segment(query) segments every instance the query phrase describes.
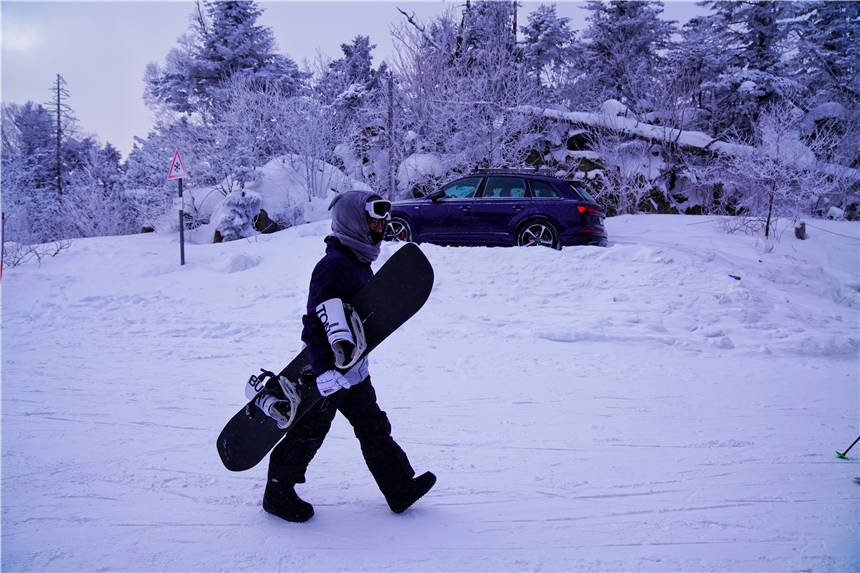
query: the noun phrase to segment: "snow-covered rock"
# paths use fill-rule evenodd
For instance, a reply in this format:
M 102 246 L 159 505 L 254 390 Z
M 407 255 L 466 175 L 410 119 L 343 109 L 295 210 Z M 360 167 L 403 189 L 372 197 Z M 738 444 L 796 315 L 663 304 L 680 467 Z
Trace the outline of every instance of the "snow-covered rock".
M 614 99 L 608 99 L 600 106 L 600 113 L 610 117 L 619 116 L 626 117 L 629 112 L 629 108 L 624 104 Z

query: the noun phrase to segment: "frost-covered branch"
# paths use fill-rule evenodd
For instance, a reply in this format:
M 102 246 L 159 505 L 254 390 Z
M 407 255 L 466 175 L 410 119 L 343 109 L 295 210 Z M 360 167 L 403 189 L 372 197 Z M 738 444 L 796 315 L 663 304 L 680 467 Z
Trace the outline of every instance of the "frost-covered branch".
M 438 44 L 426 30 L 427 29 L 415 20 L 415 14 L 410 15 L 399 7 L 397 9 L 402 15 L 406 17 L 407 22 L 420 32 L 421 35 L 426 42 L 437 50 L 442 51 L 442 47 Z

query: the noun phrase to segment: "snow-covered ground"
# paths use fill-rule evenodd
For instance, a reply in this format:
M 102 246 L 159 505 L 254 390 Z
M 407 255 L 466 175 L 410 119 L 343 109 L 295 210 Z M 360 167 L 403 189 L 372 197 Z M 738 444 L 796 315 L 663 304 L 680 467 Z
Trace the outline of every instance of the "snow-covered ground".
M 680 216 L 625 216 L 607 220 L 611 246 L 553 250 L 422 247 L 436 269 L 436 286 L 425 308 L 371 356 L 374 383 L 400 442 L 418 471 L 433 470 L 440 479 L 428 496 L 403 515 L 391 514 L 371 479 L 347 422 L 339 417 L 298 492 L 316 507 L 316 516 L 307 524 L 288 524 L 261 511 L 266 463 L 244 473 L 229 473 L 219 462 L 214 441 L 223 424 L 244 403 L 243 383 L 258 367 L 279 368 L 299 350 L 300 323 L 310 271 L 322 252 L 325 220 L 230 244 L 186 245 L 187 264 L 180 268 L 177 236 L 159 234 L 78 240 L 57 257 L 4 270 L 2 297 L 2 567 L 10 571 L 396 570 L 401 571 L 601 570 L 858 571 L 858 462 L 835 457 L 858 435 L 860 324 L 860 227 L 857 223 L 813 221 L 807 242 L 785 234 L 772 250 L 756 237 L 723 233 L 718 219 Z M 383 259 L 398 247 L 385 245 Z

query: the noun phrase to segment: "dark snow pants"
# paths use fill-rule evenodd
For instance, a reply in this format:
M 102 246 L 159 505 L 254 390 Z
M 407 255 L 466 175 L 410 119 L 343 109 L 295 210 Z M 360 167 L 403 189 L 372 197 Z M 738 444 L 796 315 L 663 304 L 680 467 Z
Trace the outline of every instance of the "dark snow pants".
M 386 414 L 378 406 L 375 392 L 369 377 L 360 383 L 348 389 L 343 389 L 323 399 L 313 410 L 309 411 L 273 450 L 270 456 L 269 479 L 275 478 L 282 483 L 304 483 L 306 469 L 323 442 L 335 415 L 339 411 L 344 415 L 352 426 L 356 437 L 359 441 L 364 459 L 380 490 L 386 497 L 413 478 L 415 473 L 405 453 L 391 436 L 391 426 Z

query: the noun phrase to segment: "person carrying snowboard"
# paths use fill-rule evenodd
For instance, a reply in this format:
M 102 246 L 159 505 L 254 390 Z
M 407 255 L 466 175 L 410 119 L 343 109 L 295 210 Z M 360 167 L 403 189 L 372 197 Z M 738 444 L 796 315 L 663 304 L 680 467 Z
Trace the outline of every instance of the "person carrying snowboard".
M 305 483 L 305 471 L 322 443 L 336 414 L 339 410 L 351 424 L 368 468 L 392 511 L 403 512 L 431 489 L 437 478 L 429 471 L 417 477 L 405 453 L 391 436 L 391 426 L 385 412 L 379 408 L 369 374 L 367 356 L 361 358 L 343 374 L 334 365 L 349 363 L 359 342 L 348 327 L 346 304 L 374 276 L 370 264 L 379 256 L 381 242 L 390 214 L 390 202 L 369 191 L 350 191 L 335 197 L 329 208 L 332 212 L 332 233 L 326 237 L 326 253 L 316 266 L 311 276 L 306 314 L 303 318 L 302 339 L 308 347 L 309 360 L 322 400 L 291 429 L 270 454 L 267 483 L 262 502 L 264 510 L 288 521 L 303 522 L 314 516 L 313 506 L 300 498 L 294 489 L 296 484 Z M 280 422 L 289 411 L 289 402 L 276 393 L 263 391 L 256 401 L 263 411 Z

